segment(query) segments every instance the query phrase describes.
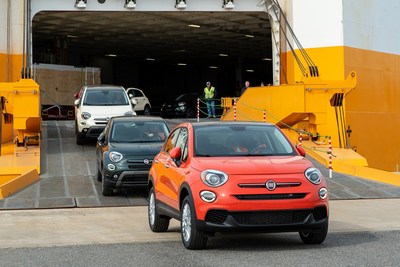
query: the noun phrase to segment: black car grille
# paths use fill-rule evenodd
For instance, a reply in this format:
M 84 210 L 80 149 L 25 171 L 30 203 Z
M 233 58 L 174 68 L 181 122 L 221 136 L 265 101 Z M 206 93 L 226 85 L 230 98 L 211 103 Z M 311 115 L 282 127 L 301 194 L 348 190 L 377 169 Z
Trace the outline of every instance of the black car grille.
M 273 200 L 292 199 L 300 199 L 305 197 L 306 195 L 306 193 L 293 193 L 289 194 L 253 194 L 239 195 L 235 195 L 236 198 L 240 200 Z
M 129 185 L 133 186 L 134 185 L 147 185 L 148 181 L 148 175 L 138 174 L 129 174 L 125 175 L 122 181 L 122 182 L 125 186 Z
M 237 223 L 241 225 L 273 225 L 288 224 L 299 223 L 304 222 L 311 213 L 313 214 L 315 220 L 321 220 L 327 217 L 327 210 L 323 207 L 318 207 L 312 210 L 298 210 L 264 211 L 235 212 L 230 212 L 223 210 L 212 210 L 208 211 L 204 221 L 217 224 L 223 224 L 229 214 Z
M 143 171 L 149 171 L 151 167 L 152 163 L 153 160 L 151 159 L 150 158 L 148 164 L 145 164 L 143 159 L 139 159 L 141 160 L 127 160 L 128 168 L 132 170 Z

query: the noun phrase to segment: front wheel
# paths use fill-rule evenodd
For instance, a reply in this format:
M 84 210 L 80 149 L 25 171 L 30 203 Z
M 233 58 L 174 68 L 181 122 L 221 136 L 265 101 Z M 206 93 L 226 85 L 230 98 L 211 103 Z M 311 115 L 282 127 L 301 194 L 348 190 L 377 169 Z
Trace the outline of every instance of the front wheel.
M 106 182 L 103 175 L 102 176 L 102 192 L 103 196 L 112 196 L 113 194 L 113 188 L 110 187 Z
M 306 244 L 321 244 L 326 238 L 328 231 L 328 224 L 327 226 L 323 228 L 316 232 L 299 232 L 300 237 L 302 241 Z
M 186 117 L 189 118 L 195 118 L 196 116 L 196 110 L 193 108 L 188 108 L 186 113 Z
M 181 236 L 183 244 L 186 248 L 192 250 L 201 249 L 205 248 L 208 238 L 203 232 L 198 231 L 196 226 L 195 219 L 195 211 L 193 202 L 190 196 L 186 196 L 182 204 L 181 211 Z
M 166 232 L 169 226 L 170 218 L 168 217 L 159 215 L 157 210 L 156 203 L 156 199 L 154 191 L 154 188 L 151 188 L 149 194 L 148 215 L 148 220 L 150 229 L 154 232 Z
M 97 168 L 97 175 L 96 176 L 98 181 L 101 182 L 102 182 L 102 173 L 99 168 L 98 170 Z

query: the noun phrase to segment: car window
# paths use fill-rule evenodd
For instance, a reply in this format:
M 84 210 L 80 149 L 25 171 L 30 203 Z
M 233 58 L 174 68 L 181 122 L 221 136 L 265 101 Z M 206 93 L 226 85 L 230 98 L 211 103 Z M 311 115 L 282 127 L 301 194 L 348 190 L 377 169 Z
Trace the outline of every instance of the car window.
M 175 146 L 176 147 L 180 147 L 182 152 L 181 160 L 184 161 L 186 160 L 187 156 L 187 149 L 188 133 L 188 129 L 185 127 L 183 127 L 179 133 Z
M 125 121 L 121 122 L 114 122 L 111 132 L 110 142 L 125 143 L 151 143 L 164 142 L 169 132 L 167 125 L 163 121 L 158 122 L 154 121 Z
M 87 90 L 83 103 L 85 105 L 91 105 L 95 106 L 102 105 L 110 106 L 117 105 L 129 105 L 128 99 L 127 98 L 123 89 L 119 90 L 97 89 L 90 89 L 92 90 Z
M 138 90 L 134 90 L 135 94 L 135 97 L 143 97 L 143 93 L 142 92 Z
M 277 127 L 273 125 L 250 125 L 245 126 L 240 124 L 228 124 L 230 125 L 210 126 L 200 126 L 195 128 L 195 155 L 200 156 L 240 156 L 247 155 L 251 156 L 270 155 L 293 155 L 296 153 L 287 139 Z
M 164 151 L 168 153 L 175 147 L 176 141 L 179 135 L 179 132 L 181 128 L 177 128 L 171 133 L 164 145 Z

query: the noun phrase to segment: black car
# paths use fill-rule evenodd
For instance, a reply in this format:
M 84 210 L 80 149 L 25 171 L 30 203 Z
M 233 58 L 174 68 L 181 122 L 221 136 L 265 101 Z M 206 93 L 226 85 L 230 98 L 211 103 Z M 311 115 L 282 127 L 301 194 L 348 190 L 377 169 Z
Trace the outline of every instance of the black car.
M 154 156 L 159 152 L 170 131 L 168 126 L 164 119 L 160 117 L 146 116 L 112 117 L 98 138 L 96 146 L 96 157 L 97 179 L 102 182 L 102 195 L 107 196 L 112 195 L 115 189 L 124 187 L 147 186 L 148 173 L 153 161 Z
M 162 105 L 161 109 L 160 116 L 164 118 L 193 118 L 197 117 L 197 99 L 202 96 L 197 93 L 193 92 L 184 93 L 172 100 L 168 101 Z

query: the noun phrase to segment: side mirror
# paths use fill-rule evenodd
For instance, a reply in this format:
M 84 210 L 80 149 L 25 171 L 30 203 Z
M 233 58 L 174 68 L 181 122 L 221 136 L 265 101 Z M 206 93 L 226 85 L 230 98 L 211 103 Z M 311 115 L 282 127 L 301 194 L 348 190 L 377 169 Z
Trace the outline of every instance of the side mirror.
M 75 100 L 79 98 L 79 93 L 75 93 L 74 96 Z
M 80 98 L 74 100 L 74 105 L 77 106 L 80 104 Z
M 99 145 L 104 146 L 105 144 L 105 137 L 104 132 L 103 132 L 99 135 L 98 140 Z
M 304 148 L 298 145 L 296 145 L 296 148 L 299 153 L 302 157 L 305 157 L 306 154 Z
M 175 161 L 180 159 L 181 155 L 181 149 L 180 147 L 177 147 L 173 148 L 170 152 L 170 157 Z

